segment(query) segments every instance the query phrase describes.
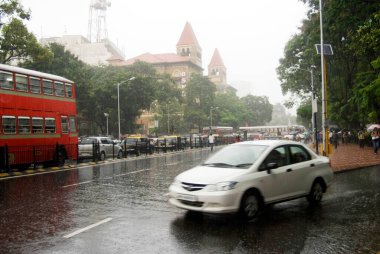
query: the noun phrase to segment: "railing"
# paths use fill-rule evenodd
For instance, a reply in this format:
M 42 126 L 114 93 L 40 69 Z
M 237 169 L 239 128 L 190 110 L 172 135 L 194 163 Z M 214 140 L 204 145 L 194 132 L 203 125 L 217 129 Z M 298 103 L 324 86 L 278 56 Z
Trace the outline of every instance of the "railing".
M 75 144 L 58 144 L 52 145 L 41 145 L 19 146 L 0 146 L 0 171 L 8 171 L 13 168 L 24 169 L 31 167 L 35 168 L 40 165 L 47 166 L 62 166 L 66 159 L 73 160 L 81 160 L 84 159 L 78 156 L 79 147 Z M 122 150 L 122 154 L 119 153 L 119 146 L 112 144 L 112 157 L 109 153 L 106 158 L 126 158 L 132 155 L 138 156 L 143 154 L 147 155 L 163 153 L 208 147 L 209 145 L 208 139 L 203 137 L 177 137 L 179 138 L 155 139 L 156 143 L 146 142 L 137 142 L 133 145 L 124 143 L 121 144 Z M 101 160 L 101 154 L 100 143 L 94 142 L 91 147 L 91 156 L 86 158 L 95 162 Z M 215 146 L 222 145 L 227 145 L 236 141 L 230 137 L 215 137 Z

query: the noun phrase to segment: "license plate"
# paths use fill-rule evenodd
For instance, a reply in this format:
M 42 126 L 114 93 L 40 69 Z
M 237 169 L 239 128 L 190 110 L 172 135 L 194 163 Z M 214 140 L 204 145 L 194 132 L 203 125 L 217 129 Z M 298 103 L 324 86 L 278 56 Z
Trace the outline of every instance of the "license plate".
M 177 199 L 189 201 L 197 201 L 197 200 L 196 196 L 185 194 L 177 194 Z

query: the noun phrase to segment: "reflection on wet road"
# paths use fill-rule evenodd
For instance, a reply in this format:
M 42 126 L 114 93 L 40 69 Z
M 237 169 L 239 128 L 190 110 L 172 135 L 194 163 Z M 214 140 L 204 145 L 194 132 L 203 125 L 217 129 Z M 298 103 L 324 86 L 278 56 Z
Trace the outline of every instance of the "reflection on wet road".
M 179 173 L 201 162 L 209 155 L 209 151 L 204 150 L 131 160 L 45 174 L 0 181 L 0 253 L 375 253 L 380 250 L 380 166 L 353 171 L 335 175 L 335 182 L 320 207 L 312 209 L 304 199 L 268 206 L 258 219 L 250 223 L 244 223 L 232 215 L 221 216 L 192 214 L 170 206 L 165 195 L 172 180 Z

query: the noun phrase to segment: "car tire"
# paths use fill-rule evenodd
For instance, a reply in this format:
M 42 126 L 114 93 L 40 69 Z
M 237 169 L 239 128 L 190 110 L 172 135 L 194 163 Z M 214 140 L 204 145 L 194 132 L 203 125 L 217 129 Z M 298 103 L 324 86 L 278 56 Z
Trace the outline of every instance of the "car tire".
M 106 155 L 104 151 L 103 150 L 100 154 L 100 161 L 104 161 L 106 159 Z
M 312 186 L 310 192 L 307 197 L 308 202 L 313 205 L 319 204 L 321 202 L 323 195 L 324 190 L 322 182 L 319 180 L 316 181 L 315 180 Z
M 135 152 L 136 156 L 140 156 L 140 153 L 139 148 L 138 150 L 137 148 Z
M 257 217 L 261 207 L 260 197 L 258 192 L 255 190 L 250 190 L 244 194 L 242 199 L 241 201 L 239 213 L 240 217 L 244 219 L 245 221 L 249 221 Z

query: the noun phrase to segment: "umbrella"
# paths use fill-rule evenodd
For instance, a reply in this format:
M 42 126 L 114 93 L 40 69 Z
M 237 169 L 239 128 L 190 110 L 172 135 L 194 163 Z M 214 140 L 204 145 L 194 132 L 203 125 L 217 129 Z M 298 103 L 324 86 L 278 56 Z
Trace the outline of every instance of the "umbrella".
M 380 124 L 372 124 L 366 128 L 368 129 L 366 130 L 371 131 L 375 128 L 376 128 L 380 129 Z

